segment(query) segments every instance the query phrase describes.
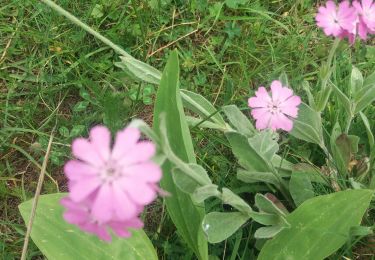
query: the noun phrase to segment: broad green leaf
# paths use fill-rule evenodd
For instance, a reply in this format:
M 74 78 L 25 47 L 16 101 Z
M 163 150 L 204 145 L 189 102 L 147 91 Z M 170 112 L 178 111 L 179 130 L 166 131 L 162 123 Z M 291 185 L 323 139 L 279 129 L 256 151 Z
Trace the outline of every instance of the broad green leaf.
M 279 146 L 278 146 L 276 134 L 271 131 L 267 130 L 256 133 L 253 137 L 252 137 L 248 139 L 248 141 L 254 150 L 258 152 L 261 156 L 267 160 L 271 161 L 276 153 L 279 149 Z
M 276 186 L 279 186 L 279 182 L 275 175 L 273 173 L 269 172 L 253 172 L 240 169 L 237 172 L 237 179 L 238 179 L 246 183 L 256 183 L 263 182 L 272 184 Z
M 187 193 L 192 194 L 198 187 L 208 185 L 212 182 L 211 181 L 208 176 L 206 171 L 202 166 L 195 164 L 185 164 L 182 168 L 178 166 L 172 170 L 173 179 L 176 185 L 183 191 Z
M 273 170 L 266 159 L 261 156 L 258 151 L 255 150 L 250 144 L 247 138 L 243 135 L 236 132 L 226 132 L 226 136 L 232 148 L 232 151 L 238 160 L 239 160 L 239 164 L 247 170 L 254 172 L 269 172 Z
M 289 227 L 288 225 L 278 224 L 279 225 L 275 225 L 264 227 L 262 227 L 256 230 L 255 234 L 254 232 L 254 237 L 257 239 L 262 239 L 271 238 L 275 236 L 284 229 Z
M 310 107 L 315 108 L 316 106 L 313 94 L 311 92 L 311 88 L 309 82 L 304 80 L 301 85 L 305 92 L 308 98 L 308 102 Z
M 322 90 L 318 92 L 316 104 L 316 111 L 320 112 L 324 110 L 326 106 L 332 91 L 332 89 L 330 85 L 325 85 L 325 86 Z
M 255 204 L 258 208 L 260 211 L 265 212 L 270 214 L 274 214 L 280 216 L 284 216 L 288 213 L 283 210 L 276 205 L 270 199 L 263 195 L 258 193 L 255 197 Z
M 190 110 L 199 115 L 204 119 L 209 118 L 209 120 L 223 127 L 225 127 L 226 124 L 224 120 L 220 114 L 215 108 L 207 99 L 200 95 L 190 91 L 181 89 L 183 90 L 180 91 L 184 107 L 185 107 Z
M 265 225 L 272 225 L 267 227 L 262 227 L 256 230 L 255 235 L 254 233 L 255 238 L 259 239 L 264 238 L 270 238 L 274 236 L 282 230 L 291 226 L 289 224 L 285 219 L 285 217 L 288 213 L 284 206 L 280 207 L 264 195 L 260 194 L 256 194 L 255 199 L 255 205 L 257 206 L 261 213 L 266 213 L 274 216 L 273 223 L 268 224 L 264 223 L 258 221 L 263 219 L 259 219 L 259 216 L 256 216 L 257 213 L 252 213 L 251 215 L 254 220 Z
M 297 206 L 301 205 L 303 202 L 315 196 L 314 190 L 311 182 L 310 177 L 308 172 L 298 171 L 294 171 L 291 177 L 289 184 L 289 190 L 292 197 L 294 201 Z
M 353 66 L 351 74 L 350 83 L 350 89 L 352 94 L 356 93 L 363 87 L 363 83 L 364 81 L 363 76 L 359 69 Z
M 55 194 L 43 195 L 40 197 L 31 234 L 31 238 L 47 259 L 59 260 L 74 259 L 90 260 L 95 259 L 99 260 L 116 259 L 132 259 L 136 260 L 151 259 L 158 259 L 157 255 L 150 241 L 143 230 L 133 230 L 131 238 L 123 238 L 113 237 L 113 241 L 109 243 L 102 241 L 95 236 L 82 231 L 73 225 L 67 223 L 63 218 L 63 208 L 60 204 L 60 201 L 66 194 L 59 193 Z M 19 209 L 26 224 L 29 220 L 33 199 L 19 205 Z
M 346 242 L 349 237 L 351 228 L 360 225 L 363 216 L 370 203 L 373 194 L 373 190 L 348 190 L 327 195 L 315 197 L 306 201 L 292 213 L 286 216 L 286 219 L 291 226 L 289 229 L 284 229 L 272 239 L 268 241 L 262 249 L 258 258 L 260 260 L 281 260 L 288 259 L 293 260 L 310 259 L 323 260 L 337 250 Z
M 209 184 L 211 185 L 207 185 L 197 188 L 192 196 L 194 200 L 200 203 L 204 202 L 207 199 L 211 197 L 219 197 L 221 196 L 221 192 L 218 190 L 218 186 L 213 184 Z
M 230 123 L 232 124 L 236 131 L 248 137 L 249 137 L 253 136 L 256 131 L 254 127 L 247 117 L 245 116 L 237 106 L 233 105 L 229 105 L 227 106 L 221 107 L 224 112 Z
M 186 118 L 187 122 L 190 127 L 196 127 L 203 128 L 214 129 L 222 131 L 227 131 L 227 128 L 212 122 L 205 119 L 198 118 L 189 116 L 186 116 Z
M 179 88 L 179 65 L 177 53 L 175 51 L 171 53 L 161 79 L 157 95 L 154 112 L 154 122 L 153 124 L 154 130 L 160 134 L 160 114 L 165 114 L 166 127 L 168 130 L 168 140 L 174 153 L 182 160 L 187 163 L 195 163 L 195 157 L 191 138 L 183 109 Z M 164 174 L 161 184 L 162 188 L 171 193 L 171 196 L 165 198 L 167 209 L 170 216 L 177 228 L 178 232 L 189 246 L 191 247 L 199 259 L 208 259 L 207 244 L 201 225 L 205 212 L 203 204 L 196 205 L 189 195 L 178 189 L 173 180 L 171 173 L 173 166 L 168 160 L 162 165 Z
M 366 115 L 361 112 L 360 111 L 360 115 L 363 122 L 365 126 L 368 138 L 370 149 L 371 152 L 372 150 L 373 152 L 375 143 L 374 139 L 374 136 L 371 130 L 371 127 L 369 122 L 366 116 Z
M 310 165 L 311 164 L 302 163 L 298 163 L 293 166 L 293 171 L 305 172 L 309 175 L 309 179 L 313 182 L 324 184 L 330 186 L 330 184 L 327 180 L 322 177 L 323 175 L 323 174 L 318 167 Z
M 367 87 L 367 86 L 375 84 L 375 70 L 373 73 L 364 79 L 363 87 Z
M 209 243 L 217 243 L 221 242 L 226 239 L 232 235 L 245 223 L 249 220 L 249 216 L 239 212 L 231 212 L 227 213 L 217 212 L 212 212 L 207 214 L 204 219 L 202 225 L 203 229 L 207 236 Z
M 298 118 L 295 119 L 293 128 L 290 134 L 299 139 L 309 142 L 317 144 L 323 147 L 323 139 L 322 126 L 320 114 L 304 103 L 302 103 L 299 108 Z
M 362 111 L 364 109 L 372 103 L 375 99 L 375 83 L 372 84 L 364 87 L 359 91 L 358 91 L 354 98 L 355 104 L 355 114 Z
M 347 136 L 343 134 L 340 126 L 339 123 L 336 123 L 333 128 L 331 133 L 330 140 L 331 149 L 334 160 L 335 165 L 339 172 L 346 175 L 348 174 L 347 170 L 348 162 L 342 155 L 340 148 L 337 144 L 337 141 L 341 135 Z M 341 147 L 343 144 L 343 142 L 341 142 Z M 345 156 L 345 152 L 343 155 Z
M 223 204 L 226 204 L 231 206 L 241 212 L 245 214 L 249 214 L 253 212 L 251 207 L 240 197 L 227 188 L 223 188 L 222 191 L 218 191 L 218 186 L 213 184 L 209 184 L 211 185 L 207 185 L 197 188 L 194 193 L 192 197 L 196 199 L 196 201 L 202 202 L 207 199 L 211 197 L 216 197 L 221 200 L 222 200 Z
M 160 83 L 161 77 L 162 75 L 160 71 L 149 65 L 143 62 L 138 60 L 131 57 L 120 56 L 121 62 L 114 64 L 119 67 L 123 67 L 124 64 L 128 70 L 135 76 L 141 80 L 150 83 L 158 85 Z
M 345 134 L 341 134 L 336 140 L 335 143 L 336 149 L 336 153 L 334 153 L 335 157 L 335 159 L 339 161 L 339 170 L 343 173 L 347 174 L 348 172 L 348 167 L 352 156 L 358 152 L 358 147 L 359 137 L 355 136 L 349 136 Z
M 352 106 L 351 102 L 347 96 L 335 85 L 333 83 L 331 84 L 334 91 L 340 102 L 343 106 L 347 114 L 347 116 L 351 116 L 353 114 L 352 111 Z

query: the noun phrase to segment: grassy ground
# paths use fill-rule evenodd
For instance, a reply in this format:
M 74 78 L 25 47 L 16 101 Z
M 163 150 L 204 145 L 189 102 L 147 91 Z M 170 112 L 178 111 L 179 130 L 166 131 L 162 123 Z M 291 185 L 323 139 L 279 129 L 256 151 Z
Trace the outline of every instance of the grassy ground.
M 0 8 L 0 221 L 0 256 L 4 259 L 19 259 L 25 229 L 17 208 L 18 204 L 32 197 L 51 130 L 56 126 L 56 135 L 50 160 L 47 170 L 49 175 L 44 184 L 43 193 L 67 190 L 61 167 L 70 154 L 69 144 L 75 137 L 85 135 L 92 125 L 104 123 L 114 131 L 121 128 L 133 117 L 140 117 L 150 122 L 152 118 L 152 107 L 155 90 L 152 85 L 140 85 L 113 64 L 120 59 L 112 50 L 38 1 L 24 0 L 2 0 Z M 332 40 L 323 36 L 314 23 L 315 2 L 310 0 L 282 1 L 255 0 L 236 8 L 230 8 L 219 1 L 195 0 L 191 1 L 173 0 L 136 1 L 104 0 L 59 0 L 59 4 L 102 33 L 136 57 L 162 70 L 169 50 L 176 48 L 179 52 L 182 66 L 182 87 L 199 92 L 219 107 L 225 104 L 236 103 L 245 108 L 247 98 L 259 84 L 267 84 L 283 71 L 287 73 L 296 92 L 302 95 L 302 89 L 298 86 L 303 78 L 315 82 L 320 62 L 325 59 Z M 229 177 L 235 167 L 228 158 L 228 153 L 223 147 L 223 137 L 215 132 L 194 130 L 199 163 L 207 168 L 217 183 L 231 183 L 236 187 L 236 181 Z M 163 210 L 162 203 L 158 202 L 150 208 L 146 223 L 154 243 L 163 258 L 172 258 L 186 253 Z M 375 48 L 370 47 L 354 50 L 356 62 L 365 71 L 375 67 Z M 30 259 L 38 259 L 40 252 L 31 244 L 29 252 Z M 226 1 L 230 3 L 247 1 Z

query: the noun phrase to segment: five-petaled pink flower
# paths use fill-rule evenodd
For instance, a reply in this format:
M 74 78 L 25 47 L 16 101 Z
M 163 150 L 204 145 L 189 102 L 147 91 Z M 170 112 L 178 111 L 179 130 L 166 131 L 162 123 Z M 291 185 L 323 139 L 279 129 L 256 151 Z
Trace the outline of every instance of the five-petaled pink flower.
M 293 123 L 292 118 L 296 118 L 298 114 L 298 107 L 301 102 L 300 97 L 293 95 L 293 91 L 287 87 L 283 87 L 281 81 L 273 81 L 271 85 L 271 96 L 269 95 L 264 87 L 260 87 L 256 92 L 256 97 L 249 98 L 248 103 L 249 107 L 253 108 L 251 113 L 256 121 L 256 128 L 260 130 L 264 129 L 269 128 L 273 130 L 282 129 L 286 131 L 291 131 L 293 127 Z
M 67 222 L 76 224 L 84 230 L 89 230 L 104 239 L 109 238 L 103 233 L 107 228 L 111 228 L 118 234 L 122 234 L 126 228 L 136 223 L 139 215 L 147 204 L 151 203 L 157 196 L 159 190 L 158 183 L 162 177 L 161 167 L 151 160 L 155 153 L 155 145 L 149 141 L 140 141 L 140 131 L 135 128 L 127 128 L 117 133 L 115 141 L 111 146 L 111 133 L 105 126 L 97 126 L 91 129 L 89 140 L 82 138 L 77 138 L 72 145 L 72 153 L 78 159 L 70 160 L 65 164 L 64 171 L 68 179 L 69 197 L 63 204 L 69 209 L 65 215 Z M 81 219 L 81 222 L 74 222 L 68 216 Z
M 326 5 L 320 7 L 316 16 L 317 25 L 323 29 L 326 35 L 331 35 L 340 39 L 348 37 L 350 44 L 353 44 L 357 35 L 362 39 L 366 40 L 368 34 L 375 34 L 375 4 L 373 0 L 361 0 L 361 3 L 357 0 L 353 1 L 352 6 L 348 0 L 342 2 L 337 6 L 332 0 L 328 0 Z
M 361 3 L 358 1 L 353 1 L 353 5 L 355 8 L 358 14 L 358 35 L 359 35 L 361 39 L 366 40 L 367 38 L 367 34 L 375 34 L 375 2 L 372 1 L 374 0 L 362 0 Z
M 349 1 L 342 1 L 337 8 L 336 4 L 331 0 L 326 2 L 326 6 L 321 6 L 316 17 L 317 25 L 322 28 L 327 36 L 331 35 L 335 37 L 340 37 L 349 36 L 356 33 L 356 23 L 357 17 L 356 10 L 350 5 Z

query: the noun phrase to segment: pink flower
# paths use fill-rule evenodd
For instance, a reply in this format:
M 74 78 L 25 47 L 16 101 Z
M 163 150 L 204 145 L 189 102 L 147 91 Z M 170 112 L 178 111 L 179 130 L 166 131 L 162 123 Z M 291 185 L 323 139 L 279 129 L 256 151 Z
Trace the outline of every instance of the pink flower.
M 111 241 L 111 237 L 108 232 L 111 228 L 117 236 L 122 237 L 130 237 L 131 235 L 128 229 L 131 228 L 138 229 L 143 227 L 143 222 L 137 217 L 124 221 L 116 221 L 114 220 L 107 223 L 100 223 L 94 219 L 91 214 L 91 208 L 82 204 L 78 204 L 74 202 L 69 198 L 65 198 L 61 200 L 61 204 L 66 208 L 66 210 L 63 217 L 68 223 L 76 225 L 82 230 L 96 235 L 103 240 L 107 241 Z
M 353 1 L 353 5 L 356 10 L 357 11 L 359 16 L 358 21 L 358 33 L 361 39 L 366 40 L 369 33 L 374 34 L 375 32 L 375 3 L 371 0 L 362 0 L 361 3 L 358 1 Z
M 349 1 L 345 1 L 341 2 L 337 8 L 336 4 L 332 1 L 327 1 L 325 8 L 324 6 L 320 7 L 317 15 L 316 16 L 317 25 L 322 28 L 327 36 L 331 35 L 335 37 L 339 37 L 348 34 L 355 34 L 356 30 L 357 14 L 355 9 L 350 5 Z
M 72 145 L 72 153 L 78 159 L 70 160 L 65 164 L 64 171 L 68 179 L 69 195 L 69 203 L 65 202 L 63 204 L 69 211 L 65 214 L 74 218 L 81 218 L 82 222 L 74 223 L 84 230 L 99 235 L 102 239 L 106 238 L 105 227 L 110 227 L 117 233 L 119 227 L 126 227 L 129 223 L 133 223 L 138 216 L 143 210 L 145 205 L 149 204 L 156 198 L 159 191 L 158 183 L 162 176 L 161 168 L 151 160 L 155 153 L 155 145 L 149 141 L 140 141 L 140 131 L 135 128 L 127 128 L 117 133 L 115 141 L 111 146 L 111 135 L 108 129 L 102 126 L 97 126 L 91 129 L 89 139 L 77 138 Z M 70 218 L 66 218 L 69 223 L 75 222 Z
M 260 87 L 256 93 L 256 97 L 249 98 L 248 103 L 249 107 L 253 108 L 251 113 L 256 121 L 256 128 L 260 130 L 264 129 L 269 128 L 273 130 L 282 129 L 286 131 L 291 131 L 293 127 L 293 123 L 291 118 L 296 118 L 298 114 L 298 106 L 301 102 L 300 97 L 293 95 L 293 91 L 287 87 L 283 87 L 281 81 L 273 81 L 271 85 L 271 98 L 264 87 Z

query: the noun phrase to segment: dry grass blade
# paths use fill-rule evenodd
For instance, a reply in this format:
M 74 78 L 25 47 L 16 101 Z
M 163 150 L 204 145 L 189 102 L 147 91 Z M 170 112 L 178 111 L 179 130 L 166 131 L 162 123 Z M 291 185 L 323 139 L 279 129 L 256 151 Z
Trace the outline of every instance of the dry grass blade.
M 22 253 L 21 260 L 25 260 L 30 236 L 33 223 L 40 194 L 46 172 L 46 170 L 47 164 L 51 149 L 53 139 L 54 135 L 54 129 L 53 129 L 51 134 L 45 156 L 42 166 L 34 198 L 33 202 L 29 221 L 27 225 L 27 230 L 25 236 L 23 248 Z

